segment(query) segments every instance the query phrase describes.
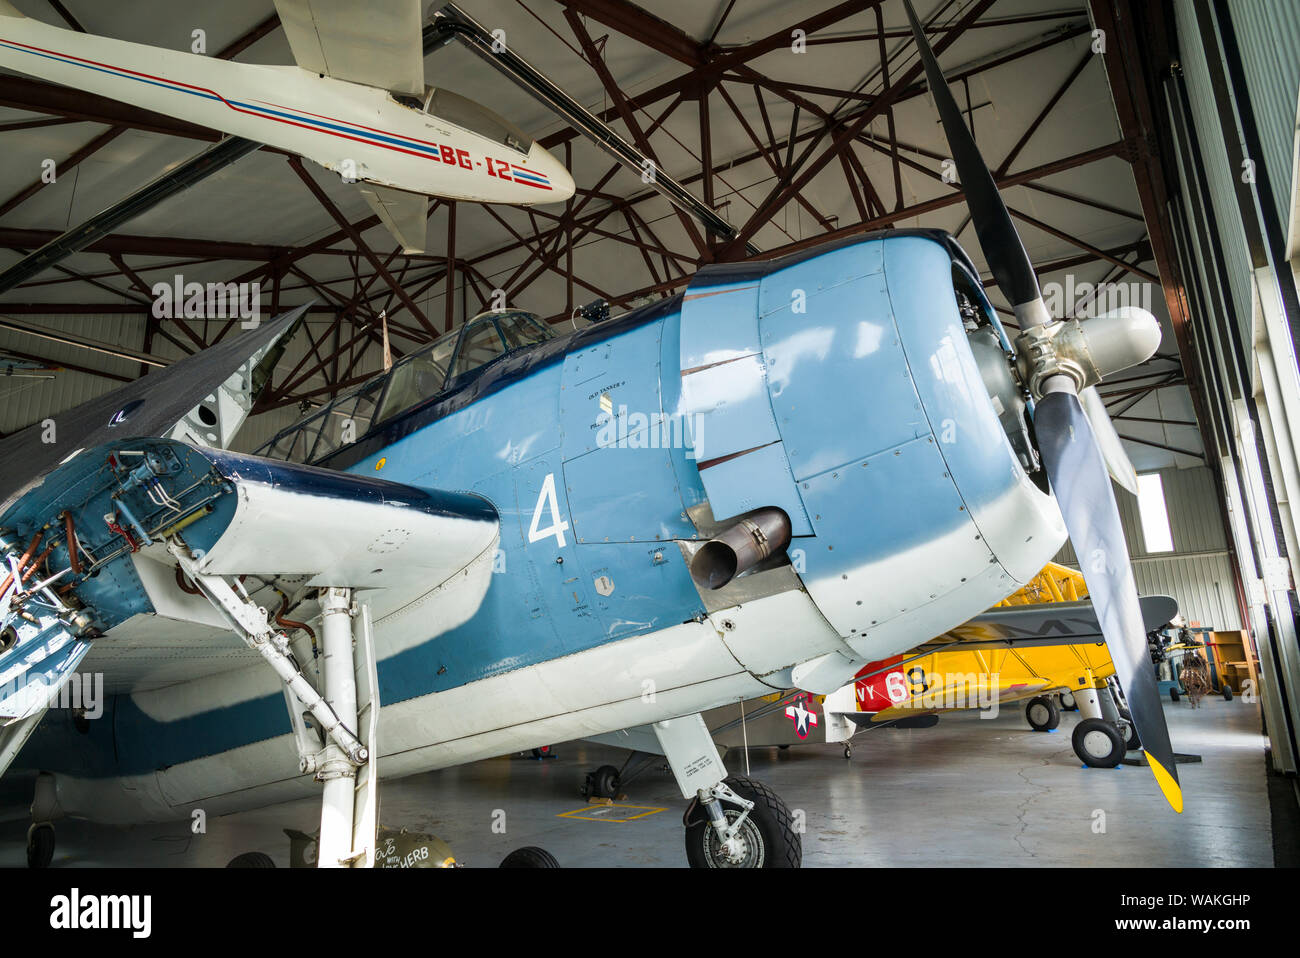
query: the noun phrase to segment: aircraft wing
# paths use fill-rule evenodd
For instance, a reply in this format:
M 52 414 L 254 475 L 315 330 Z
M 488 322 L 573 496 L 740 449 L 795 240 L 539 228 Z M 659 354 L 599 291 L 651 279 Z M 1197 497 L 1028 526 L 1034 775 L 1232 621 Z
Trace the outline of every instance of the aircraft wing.
M 123 436 L 170 436 L 216 446 L 225 445 L 247 417 L 288 335 L 306 312 L 305 305 L 238 335 L 233 335 L 202 352 L 54 417 L 49 425 L 39 422 L 0 441 L 0 514 L 6 511 L 24 494 L 40 483 L 47 473 L 84 450 Z
M 421 16 L 422 0 L 368 0 L 363 5 L 351 0 L 273 0 L 296 62 L 300 68 L 341 80 L 423 98 L 425 91 Z
M 426 244 L 429 200 L 427 196 L 365 182 L 360 188 L 363 196 L 372 209 L 380 218 L 383 224 L 398 241 L 405 253 L 424 253 Z
M 287 633 L 307 632 L 316 589 L 337 585 L 363 591 L 375 617 L 419 615 L 430 636 L 469 620 L 486 594 L 498 535 L 498 513 L 488 501 L 473 494 L 445 492 L 196 446 L 170 439 L 126 439 L 85 451 L 56 470 L 0 516 L 9 541 L 26 543 L 45 528 L 56 541 L 32 566 L 46 566 L 21 595 L 4 594 L 5 629 L 13 638 L 0 655 L 0 671 L 6 678 L 0 697 L 0 724 L 12 730 L 0 737 L 0 758 L 11 759 L 42 710 L 77 670 L 101 675 L 107 693 L 154 689 L 250 664 L 261 658 L 233 634 L 232 623 L 179 572 L 182 552 L 196 577 L 222 576 L 249 599 L 249 607 Z M 33 584 L 52 574 L 60 575 L 58 591 Z M 66 543 L 77 542 L 75 562 Z
M 915 653 L 923 653 L 941 648 L 1017 648 L 1102 643 L 1104 638 L 1091 601 L 1068 603 L 1049 603 L 1025 606 L 997 607 L 986 612 L 918 647 Z M 1177 612 L 1177 602 L 1171 596 L 1141 596 L 1140 603 L 1145 628 L 1149 632 L 1167 623 Z

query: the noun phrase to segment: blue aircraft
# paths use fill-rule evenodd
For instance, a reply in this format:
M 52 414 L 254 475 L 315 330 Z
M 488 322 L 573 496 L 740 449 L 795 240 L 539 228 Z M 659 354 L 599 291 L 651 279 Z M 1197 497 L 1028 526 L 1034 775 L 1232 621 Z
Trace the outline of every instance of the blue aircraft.
M 688 803 L 686 857 L 697 867 L 791 867 L 801 863 L 800 837 L 782 800 L 761 783 L 727 773 L 700 712 L 790 687 L 828 695 L 862 668 L 960 625 L 1033 579 L 1070 534 L 1152 770 L 1176 810 L 1182 802 L 1109 475 L 1127 473 L 1092 387 L 1104 377 L 1147 359 L 1160 342 L 1155 318 L 1133 309 L 1079 323 L 1050 318 L 1020 242 L 913 17 L 914 28 L 988 262 L 1018 315 L 1019 331 L 1003 328 L 966 253 L 942 231 L 898 230 L 869 234 L 774 260 L 704 267 L 680 295 L 563 335 L 523 311 L 487 312 L 307 417 L 253 456 L 223 451 L 231 422 L 240 420 L 302 311 L 275 320 L 66 415 L 6 440 L 0 475 L 0 547 L 8 575 L 0 591 L 0 765 L 36 772 L 29 863 L 49 864 L 57 815 L 133 823 L 212 815 L 322 793 L 320 865 L 375 864 L 379 781 L 634 726 L 652 730 Z M 104 696 L 85 695 L 102 676 Z

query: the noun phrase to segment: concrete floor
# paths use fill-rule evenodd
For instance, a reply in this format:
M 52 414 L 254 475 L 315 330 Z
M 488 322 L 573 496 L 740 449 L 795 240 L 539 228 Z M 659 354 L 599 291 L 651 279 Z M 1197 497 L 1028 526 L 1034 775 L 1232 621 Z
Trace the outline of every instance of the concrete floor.
M 793 810 L 804 810 L 804 866 L 1271 866 L 1273 859 L 1263 749 L 1255 706 L 1208 697 L 1199 709 L 1165 703 L 1175 748 L 1203 755 L 1204 763 L 1179 766 L 1187 810 L 1179 818 L 1166 806 L 1147 769 L 1123 766 L 1113 770 L 1082 769 L 1069 744 L 1077 713 L 1063 714 L 1060 730 L 1047 734 L 1029 732 L 1019 708 L 985 721 L 973 713 L 946 716 L 933 730 L 880 730 L 856 737 L 852 761 L 843 760 L 839 745 L 752 750 L 750 773 L 775 788 Z M 585 743 L 561 745 L 555 760 L 505 757 L 385 784 L 382 804 L 384 822 L 436 833 L 471 867 L 494 866 L 513 848 L 537 844 L 549 849 L 564 866 L 685 866 L 680 820 L 684 805 L 669 773 L 652 768 L 627 787 L 629 811 L 587 806 L 576 791 L 586 771 L 625 758 L 616 750 Z M 191 835 L 187 824 L 125 828 L 59 822 L 55 867 L 117 865 L 212 868 L 249 849 L 264 851 L 285 867 L 289 850 L 283 827 L 314 831 L 317 805 L 303 801 L 211 820 L 206 835 Z M 25 863 L 25 823 L 0 824 L 0 866 L 19 867 Z M 733 752 L 726 760 L 732 773 L 744 773 L 744 755 Z M 602 819 L 613 811 L 635 819 L 622 823 Z

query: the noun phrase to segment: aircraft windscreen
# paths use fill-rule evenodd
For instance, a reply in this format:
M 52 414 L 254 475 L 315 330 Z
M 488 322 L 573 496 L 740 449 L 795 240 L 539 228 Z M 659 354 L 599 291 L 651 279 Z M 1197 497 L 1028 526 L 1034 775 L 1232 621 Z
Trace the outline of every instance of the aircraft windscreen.
M 554 338 L 554 332 L 534 314 L 523 311 L 515 310 L 496 313 L 481 314 L 466 324 L 452 374 L 454 378 L 474 370 L 508 353 Z
M 447 122 L 506 146 L 527 156 L 532 144 L 532 139 L 520 129 L 476 102 L 444 89 L 432 89 L 427 98 L 424 111 Z

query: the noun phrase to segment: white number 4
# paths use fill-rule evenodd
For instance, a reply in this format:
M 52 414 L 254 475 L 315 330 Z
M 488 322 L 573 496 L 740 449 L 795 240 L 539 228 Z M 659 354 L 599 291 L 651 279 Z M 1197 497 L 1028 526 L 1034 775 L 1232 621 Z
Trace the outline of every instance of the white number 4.
M 548 473 L 542 485 L 529 530 L 529 543 L 536 542 L 553 536 L 557 539 L 559 547 L 564 547 L 566 543 L 564 533 L 570 526 L 562 520 L 556 496 L 554 473 Z M 544 507 L 549 508 L 551 525 L 545 528 L 539 528 Z

